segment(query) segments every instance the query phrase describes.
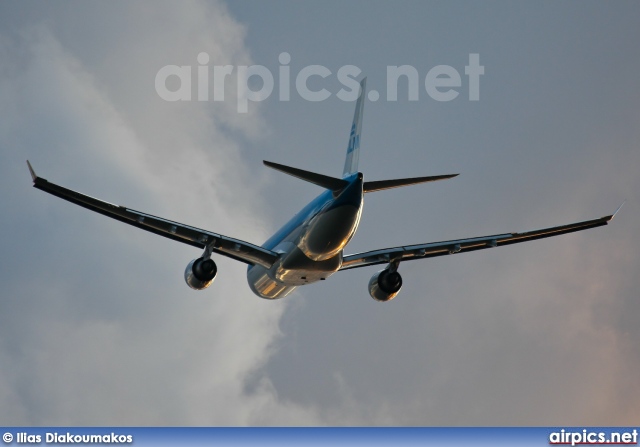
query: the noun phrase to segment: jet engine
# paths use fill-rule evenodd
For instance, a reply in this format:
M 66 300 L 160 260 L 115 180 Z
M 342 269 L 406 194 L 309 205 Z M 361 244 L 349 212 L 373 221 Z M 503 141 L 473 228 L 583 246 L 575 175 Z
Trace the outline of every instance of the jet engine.
M 369 292 L 372 298 L 378 301 L 384 302 L 392 300 L 399 292 L 402 286 L 402 278 L 398 271 L 391 272 L 389 269 L 384 269 L 373 275 L 369 282 L 368 286 Z
M 195 290 L 202 290 L 210 286 L 215 278 L 217 273 L 217 267 L 215 263 L 212 259 L 204 259 L 201 257 L 191 261 L 187 266 L 184 274 L 185 280 L 188 286 Z

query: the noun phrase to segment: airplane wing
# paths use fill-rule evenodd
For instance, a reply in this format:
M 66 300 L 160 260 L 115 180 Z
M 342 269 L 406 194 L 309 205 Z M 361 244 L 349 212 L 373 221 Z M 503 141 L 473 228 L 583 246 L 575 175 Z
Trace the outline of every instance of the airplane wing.
M 401 262 L 458 253 L 462 253 L 489 248 L 504 246 L 512 244 L 550 237 L 607 225 L 620 209 L 622 204 L 614 214 L 596 219 L 576 223 L 520 233 L 508 233 L 489 236 L 462 239 L 422 244 L 396 247 L 376 250 L 344 256 L 341 270 L 345 270 L 373 265 L 386 264 L 396 260 Z
M 75 204 L 128 224 L 165 237 L 200 248 L 210 246 L 213 252 L 250 264 L 258 264 L 267 268 L 271 267 L 278 257 L 276 253 L 259 246 L 246 242 L 151 215 L 128 208 L 112 204 L 51 183 L 44 179 L 37 176 L 27 160 L 34 187 Z

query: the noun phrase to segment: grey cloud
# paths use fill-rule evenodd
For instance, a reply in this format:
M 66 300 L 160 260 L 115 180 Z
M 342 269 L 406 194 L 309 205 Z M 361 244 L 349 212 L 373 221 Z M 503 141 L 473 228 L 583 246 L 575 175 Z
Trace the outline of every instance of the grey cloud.
M 267 236 L 262 231 L 244 224 L 260 213 L 254 186 L 247 184 L 236 136 L 230 136 L 224 110 L 197 103 L 180 108 L 161 103 L 149 88 L 159 59 L 137 52 L 140 41 L 151 43 L 155 32 L 140 4 L 120 3 L 105 7 L 78 6 L 67 18 L 64 11 L 52 11 L 48 21 L 26 20 L 18 35 L 4 35 L 3 51 L 21 55 L 0 80 L 4 124 L 0 133 L 4 232 L 2 282 L 0 413 L 5 424 L 28 425 L 164 424 L 239 425 L 287 422 L 311 425 L 320 421 L 312 410 L 281 401 L 261 370 L 281 335 L 278 324 L 287 302 L 272 304 L 255 299 L 246 286 L 243 267 L 231 262 L 220 261 L 221 275 L 214 294 L 193 292 L 183 284 L 182 271 L 188 261 L 199 253 L 99 217 L 30 188 L 24 160 L 29 157 L 41 176 L 114 202 L 259 242 Z M 188 5 L 154 4 L 154 13 L 171 18 L 174 33 L 151 49 L 164 49 L 163 63 L 173 63 L 171 56 L 211 48 L 228 59 L 240 62 L 250 60 L 241 40 L 242 29 L 219 4 L 194 2 Z M 249 137 L 262 125 L 256 113 L 233 128 Z M 94 13 L 127 19 L 119 28 L 82 29 L 104 23 Z M 248 392 L 245 381 L 258 375 L 261 385 Z M 96 40 L 81 42 L 85 32 Z M 119 59 L 121 66 L 115 67 L 109 56 Z M 127 68 L 120 76 L 108 71 Z M 80 25 L 75 34 L 71 22 Z
M 224 5 L 215 2 L 159 3 L 37 3 L 3 4 L 0 16 L 0 186 L 1 205 L 0 417 L 8 424 L 388 425 L 633 424 L 638 418 L 638 240 L 638 118 L 636 5 L 554 4 L 531 5 L 454 3 L 453 7 L 416 1 L 400 11 L 389 4 L 333 3 L 311 12 L 294 2 L 277 2 L 266 13 L 261 1 Z M 628 202 L 611 226 L 516 247 L 401 265 L 406 284 L 397 300 L 383 306 L 367 296 L 366 283 L 374 268 L 340 273 L 327 282 L 303 288 L 282 302 L 264 302 L 249 293 L 241 264 L 220 259 L 220 276 L 208 291 L 194 294 L 183 284 L 182 269 L 198 252 L 98 216 L 32 189 L 24 161 L 28 157 L 41 175 L 100 198 L 258 243 L 317 192 L 315 188 L 258 168 L 262 157 L 337 176 L 342 166 L 353 105 L 333 99 L 315 105 L 298 100 L 252 104 L 246 116 L 235 114 L 235 103 L 165 103 L 153 92 L 153 75 L 165 64 L 194 64 L 199 51 L 208 51 L 214 61 L 276 65 L 279 52 L 291 52 L 293 70 L 307 63 L 356 64 L 368 74 L 370 87 L 385 85 L 379 67 L 410 62 L 422 73 L 437 63 L 455 64 L 477 51 L 486 67 L 479 102 L 366 102 L 360 166 L 368 179 L 461 172 L 461 177 L 437 184 L 367 195 L 361 227 L 348 250 L 530 229 L 608 214 L 625 198 Z

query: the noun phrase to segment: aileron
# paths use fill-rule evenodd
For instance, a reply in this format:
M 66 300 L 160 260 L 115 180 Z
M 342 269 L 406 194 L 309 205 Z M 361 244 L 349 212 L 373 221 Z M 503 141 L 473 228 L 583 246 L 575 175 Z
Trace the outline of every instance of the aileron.
M 107 202 L 66 188 L 50 182 L 36 175 L 30 163 L 28 163 L 35 187 L 36 188 L 80 206 L 128 224 L 165 237 L 177 241 L 200 248 L 204 248 L 212 243 L 212 251 L 249 264 L 258 264 L 269 268 L 276 260 L 278 255 L 271 251 L 250 243 L 197 228 Z
M 372 265 L 384 264 L 394 260 L 403 261 L 419 259 L 473 251 L 524 242 L 580 231 L 605 225 L 612 219 L 613 215 L 601 218 L 559 226 L 519 233 L 510 233 L 488 236 L 438 242 L 406 246 L 377 250 L 344 256 L 341 270 L 345 270 Z
M 101 214 L 164 237 L 203 249 L 202 255 L 188 263 L 184 272 L 184 279 L 188 286 L 196 290 L 203 290 L 211 285 L 217 274 L 217 266 L 211 256 L 215 253 L 249 264 L 246 275 L 249 286 L 256 295 L 266 299 L 278 299 L 286 296 L 299 286 L 324 280 L 338 271 L 374 265 L 385 265 L 384 269 L 373 274 L 368 284 L 369 295 L 377 301 L 388 302 L 398 295 L 403 281 L 399 269 L 403 262 L 482 250 L 566 234 L 606 225 L 619 212 L 601 218 L 518 233 L 504 233 L 485 236 L 384 248 L 345 256 L 344 250 L 358 228 L 362 212 L 365 194 L 373 192 L 448 179 L 459 175 L 454 174 L 370 181 L 365 181 L 363 173 L 358 170 L 363 111 L 366 95 L 366 77 L 361 82 L 348 143 L 342 178 L 335 177 L 272 162 L 264 161 L 264 165 L 323 188 L 323 192 L 296 214 L 261 246 L 250 243 L 103 201 L 54 184 L 37 176 L 31 164 L 27 162 L 32 179 L 36 188 Z

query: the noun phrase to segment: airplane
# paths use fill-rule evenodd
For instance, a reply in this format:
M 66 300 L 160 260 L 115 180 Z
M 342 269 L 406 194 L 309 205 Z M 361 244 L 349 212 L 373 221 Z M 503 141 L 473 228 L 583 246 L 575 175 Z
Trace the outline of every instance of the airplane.
M 607 225 L 623 205 L 614 214 L 596 219 L 519 233 L 508 233 L 379 249 L 360 253 L 344 255 L 343 251 L 357 230 L 362 212 L 364 194 L 388 189 L 454 178 L 457 174 L 385 180 L 365 181 L 362 173 L 358 171 L 358 165 L 366 82 L 366 77 L 361 82 L 349 139 L 342 178 L 329 176 L 263 160 L 266 166 L 321 187 L 325 190 L 292 218 L 261 246 L 103 201 L 57 185 L 37 176 L 27 160 L 34 187 L 80 206 L 139 228 L 204 250 L 202 255 L 188 263 L 183 276 L 189 287 L 198 291 L 208 288 L 215 279 L 218 269 L 212 257 L 213 252 L 248 264 L 247 279 L 251 290 L 261 298 L 276 299 L 285 297 L 298 287 L 327 279 L 336 272 L 373 265 L 387 265 L 373 275 L 368 284 L 369 295 L 377 301 L 386 302 L 396 297 L 404 283 L 398 269 L 402 262 L 505 246 L 569 233 Z

